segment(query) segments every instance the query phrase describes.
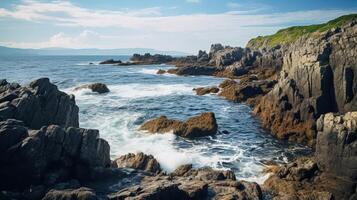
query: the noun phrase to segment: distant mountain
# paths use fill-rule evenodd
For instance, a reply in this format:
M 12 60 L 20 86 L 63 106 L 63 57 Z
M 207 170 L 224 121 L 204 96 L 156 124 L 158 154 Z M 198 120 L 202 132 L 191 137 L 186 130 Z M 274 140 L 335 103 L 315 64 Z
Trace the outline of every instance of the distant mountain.
M 162 54 L 176 56 L 184 56 L 189 54 L 177 51 L 164 51 L 147 48 L 129 48 L 107 49 L 97 49 L 93 48 L 83 49 L 58 48 L 50 48 L 34 49 L 30 49 L 12 48 L 8 47 L 0 46 L 0 55 L 131 55 L 135 53 L 142 54 L 146 53 L 155 54 Z

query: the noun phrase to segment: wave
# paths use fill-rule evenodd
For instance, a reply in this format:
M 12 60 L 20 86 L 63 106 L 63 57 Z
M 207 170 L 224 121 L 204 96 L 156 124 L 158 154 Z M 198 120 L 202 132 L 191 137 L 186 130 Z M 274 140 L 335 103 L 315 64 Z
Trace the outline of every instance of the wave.
M 128 99 L 132 99 L 148 97 L 162 96 L 171 95 L 181 95 L 185 94 L 187 95 L 194 94 L 192 90 L 194 86 L 187 84 L 174 84 L 170 85 L 160 84 L 128 84 L 124 85 L 108 85 L 110 92 L 106 94 L 99 95 L 89 89 L 84 88 L 78 90 L 74 90 L 75 87 L 65 89 L 66 94 L 67 93 L 76 95 L 76 99 L 92 101 L 94 98 L 88 95 L 104 96 L 108 98 L 114 97 L 118 97 Z
M 95 61 L 89 62 L 91 61 L 87 62 L 89 61 L 85 62 L 81 62 L 74 65 L 81 66 L 92 66 L 92 65 L 96 66 L 100 65 L 100 63 L 99 65 L 100 61 Z

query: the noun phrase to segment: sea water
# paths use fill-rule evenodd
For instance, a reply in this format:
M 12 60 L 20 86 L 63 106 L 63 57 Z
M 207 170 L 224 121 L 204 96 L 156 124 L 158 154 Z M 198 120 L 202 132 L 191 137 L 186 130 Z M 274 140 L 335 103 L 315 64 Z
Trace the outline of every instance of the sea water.
M 230 169 L 234 171 L 238 179 L 262 183 L 268 176 L 262 172 L 267 161 L 273 161 L 277 163 L 285 163 L 300 155 L 307 154 L 310 150 L 306 147 L 277 140 L 261 127 L 260 121 L 253 116 L 251 108 L 241 103 L 230 102 L 219 96 L 213 94 L 202 96 L 196 96 L 192 88 L 217 85 L 225 79 L 206 76 L 195 76 L 157 75 L 156 70 L 161 69 L 168 69 L 174 67 L 167 65 L 147 65 L 129 66 L 99 65 L 99 62 L 111 58 L 115 59 L 128 60 L 128 56 L 9 56 L 0 58 L 0 67 L 1 77 L 13 82 L 27 84 L 36 78 L 47 77 L 64 92 L 75 95 L 76 102 L 80 110 L 79 116 L 80 127 L 100 130 L 100 136 L 109 142 L 111 157 L 113 159 L 130 152 L 142 152 L 153 155 L 157 159 L 164 170 L 170 172 L 180 165 L 192 163 L 196 167 L 210 166 L 216 169 Z M 147 120 L 163 115 L 173 119 L 184 120 L 204 112 L 214 112 L 219 126 L 219 132 L 228 131 L 228 134 L 220 134 L 190 140 L 178 137 L 172 134 L 149 134 L 137 130 L 141 124 Z M 98 94 L 86 89 L 73 91 L 75 87 L 94 82 L 101 82 L 107 84 L 110 92 L 106 94 Z

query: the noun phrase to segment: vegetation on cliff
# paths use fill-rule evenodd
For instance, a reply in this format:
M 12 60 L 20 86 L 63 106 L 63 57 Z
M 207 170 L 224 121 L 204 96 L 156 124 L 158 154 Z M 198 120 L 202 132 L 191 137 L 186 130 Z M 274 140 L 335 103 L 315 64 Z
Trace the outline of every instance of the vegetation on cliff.
M 357 21 L 357 14 L 352 14 L 348 15 L 345 15 L 330 21 L 326 23 L 313 25 L 303 26 L 295 26 L 280 30 L 276 33 L 271 35 L 263 36 L 259 36 L 250 40 L 246 46 L 251 48 L 256 49 L 263 47 L 273 47 L 279 44 L 283 45 L 287 45 L 292 43 L 302 36 L 313 34 L 317 34 L 336 28 L 343 26 L 348 23 L 353 21 Z

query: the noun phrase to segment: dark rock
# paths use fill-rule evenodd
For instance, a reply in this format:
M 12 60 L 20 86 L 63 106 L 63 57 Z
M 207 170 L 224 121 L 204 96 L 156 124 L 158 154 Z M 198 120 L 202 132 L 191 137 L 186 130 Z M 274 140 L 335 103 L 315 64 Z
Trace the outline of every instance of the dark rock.
M 153 173 L 157 173 L 161 172 L 160 164 L 157 161 L 152 155 L 147 155 L 141 152 L 136 154 L 131 153 L 124 155 L 114 160 L 112 164 L 112 167 L 118 168 L 123 167 L 136 169 L 145 171 Z
M 1 153 L 0 164 L 0 188 L 21 188 L 31 184 L 37 184 L 41 183 L 52 184 L 67 179 L 71 176 L 73 177 L 80 176 L 76 171 L 78 166 L 86 166 L 82 170 L 90 170 L 96 167 L 107 167 L 110 165 L 109 150 L 109 146 L 107 142 L 97 137 L 99 131 L 74 128 L 70 128 L 66 131 L 61 127 L 54 125 L 44 127 L 40 130 L 33 130 L 29 131 L 18 122 L 12 122 L 8 120 L 5 123 L 1 123 L 1 128 L 5 133 L 12 130 L 11 134 L 15 134 L 7 144 L 8 148 Z M 17 144 L 10 144 L 11 141 Z
M 221 70 L 215 67 L 213 67 L 207 66 L 209 67 L 199 66 L 183 66 L 185 67 L 181 67 L 174 69 L 170 69 L 166 72 L 173 74 L 180 75 L 207 75 L 211 76 Z
M 92 90 L 92 92 L 96 92 L 100 94 L 104 93 L 108 93 L 110 91 L 106 85 L 102 83 L 91 83 L 93 84 L 88 84 L 80 86 L 81 87 L 77 87 L 73 90 L 78 90 L 87 88 Z
M 120 64 L 123 62 L 120 60 L 116 60 L 118 61 L 111 59 L 107 60 L 106 60 L 99 63 L 100 64 Z
M 56 190 L 50 190 L 45 196 L 42 200 L 97 200 L 99 199 L 96 195 L 94 191 L 88 188 L 83 187 L 76 189 Z
M 22 87 L 17 84 L 11 84 L 3 81 L 0 91 L 0 95 L 6 101 L 0 104 L 0 118 L 6 119 L 11 118 L 17 119 L 22 121 L 30 128 L 38 129 L 43 126 L 53 124 L 69 127 L 69 126 L 78 127 L 78 107 L 76 106 L 74 96 L 68 95 L 58 90 L 56 86 L 50 83 L 48 78 L 43 78 L 32 82 L 26 87 Z
M 187 121 L 183 122 L 175 120 L 171 120 L 164 116 L 162 116 L 156 119 L 150 120 L 144 123 L 140 128 L 140 130 L 145 130 L 151 133 L 166 133 L 172 131 L 174 134 L 182 137 L 191 138 L 210 135 L 216 134 L 218 128 L 214 114 L 214 113 L 209 112 L 207 113 L 202 113 L 201 115 L 190 118 Z
M 161 64 L 168 63 L 174 60 L 175 59 L 171 56 L 167 55 L 162 55 L 158 54 L 152 55 L 149 53 L 147 53 L 143 55 L 138 54 L 134 54 L 130 59 L 132 62 L 132 63 L 145 65 L 156 64 Z

